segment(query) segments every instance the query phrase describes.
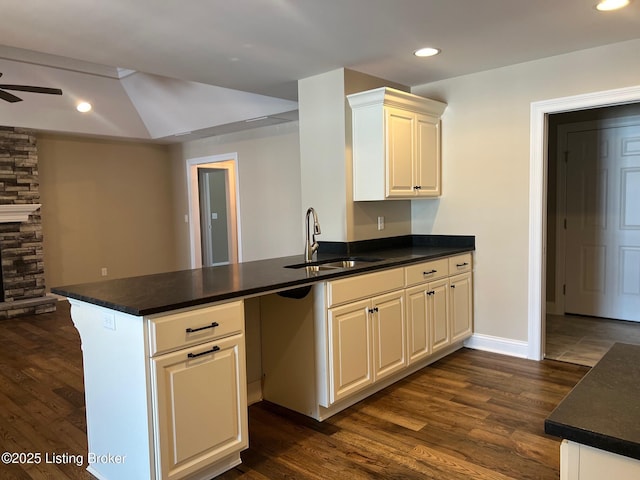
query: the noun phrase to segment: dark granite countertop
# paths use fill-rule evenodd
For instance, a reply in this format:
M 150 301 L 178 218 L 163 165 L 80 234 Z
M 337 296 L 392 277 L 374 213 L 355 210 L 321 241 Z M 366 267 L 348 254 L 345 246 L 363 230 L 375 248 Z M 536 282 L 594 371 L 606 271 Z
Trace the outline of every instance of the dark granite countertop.
M 636 459 L 640 459 L 640 346 L 621 343 L 616 343 L 580 382 L 574 388 L 545 421 L 545 432 L 558 437 Z
M 295 269 L 284 267 L 288 265 L 304 263 L 303 255 L 284 257 L 219 266 L 111 280 L 51 288 L 52 293 L 138 316 L 142 316 L 230 299 L 301 287 L 321 281 L 395 267 L 475 250 L 475 236 L 445 236 L 417 235 L 369 241 L 347 243 L 329 242 L 321 244 L 318 260 L 351 256 L 379 257 L 379 261 L 364 263 L 356 267 L 308 272 L 305 268 Z

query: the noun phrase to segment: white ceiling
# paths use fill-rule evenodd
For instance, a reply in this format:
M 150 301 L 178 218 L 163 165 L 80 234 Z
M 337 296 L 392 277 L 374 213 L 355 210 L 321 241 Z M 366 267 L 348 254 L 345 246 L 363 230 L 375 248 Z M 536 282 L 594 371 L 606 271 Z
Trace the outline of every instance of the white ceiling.
M 50 2 L 39 0 L 4 2 L 0 35 L 0 58 L 59 67 L 64 58 L 74 59 L 72 70 L 96 73 L 100 66 L 107 66 L 97 75 L 119 77 L 124 69 L 295 101 L 297 96 L 297 80 L 344 67 L 376 76 L 411 87 L 447 78 L 640 37 L 640 1 L 636 0 L 627 8 L 616 12 L 600 13 L 594 9 L 595 0 L 185 0 L 58 0 Z M 440 56 L 419 60 L 411 54 L 414 50 L 427 44 L 442 49 Z M 10 80 L 10 71 L 0 62 L 1 83 L 19 83 Z M 15 48 L 56 56 L 50 62 L 41 57 Z

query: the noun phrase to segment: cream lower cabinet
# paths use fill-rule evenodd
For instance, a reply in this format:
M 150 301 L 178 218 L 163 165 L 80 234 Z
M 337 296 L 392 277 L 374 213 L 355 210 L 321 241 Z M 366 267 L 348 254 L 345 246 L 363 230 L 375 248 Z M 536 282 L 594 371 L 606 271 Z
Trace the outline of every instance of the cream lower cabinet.
M 151 363 L 156 385 L 154 398 L 156 402 L 157 413 L 160 479 L 180 479 L 246 447 L 246 435 L 242 434 L 246 423 L 243 419 L 246 403 L 239 393 L 242 389 L 241 360 L 244 356 L 241 335 L 229 338 L 154 358 Z
M 451 342 L 454 342 L 465 339 L 472 335 L 472 281 L 471 272 L 451 277 L 449 281 L 449 313 L 451 320 Z
M 406 363 L 404 305 L 404 294 L 401 290 L 384 295 L 334 308 L 328 309 L 329 334 L 331 339 L 329 343 L 330 373 L 330 403 L 336 402 L 405 367 Z
M 300 297 L 285 298 L 276 294 L 263 296 L 260 303 L 262 347 L 263 393 L 265 399 L 322 421 L 327 418 L 460 347 L 463 339 L 472 334 L 466 328 L 472 324 L 471 308 L 470 296 L 463 301 L 461 293 L 471 293 L 471 253 L 387 270 L 357 274 L 315 284 L 309 293 Z M 468 282 L 458 282 L 456 278 L 468 275 Z M 457 291 L 452 305 L 452 290 Z
M 605 479 L 628 480 L 640 478 L 640 460 L 624 456 L 567 440 L 563 440 L 560 449 L 560 480 L 600 480 Z
M 87 469 L 94 477 L 105 480 L 208 480 L 241 463 L 240 452 L 248 446 L 244 320 L 244 303 L 239 300 L 177 310 L 151 316 L 135 316 L 71 299 L 71 317 L 82 341 L 89 461 Z
M 471 253 L 410 266 L 405 268 L 406 282 L 409 287 L 406 291 L 408 334 L 408 348 L 409 364 L 414 363 L 455 343 L 464 340 L 472 335 L 472 292 Z M 453 272 L 465 272 L 452 276 L 448 276 Z
M 235 302 L 194 311 L 152 319 L 152 347 L 173 349 L 187 343 L 188 347 L 151 357 L 152 394 L 155 435 L 157 479 L 174 480 L 185 478 L 208 478 L 207 473 L 199 476 L 199 472 L 214 468 L 208 475 L 221 473 L 215 470 L 216 463 L 222 461 L 221 471 L 227 470 L 229 463 L 239 462 L 239 452 L 248 446 L 245 356 L 242 302 Z
M 450 344 L 450 331 L 448 318 L 449 302 L 449 287 L 448 278 L 413 287 L 407 290 L 406 294 L 408 330 L 408 340 L 409 364 L 414 363 L 445 347 Z

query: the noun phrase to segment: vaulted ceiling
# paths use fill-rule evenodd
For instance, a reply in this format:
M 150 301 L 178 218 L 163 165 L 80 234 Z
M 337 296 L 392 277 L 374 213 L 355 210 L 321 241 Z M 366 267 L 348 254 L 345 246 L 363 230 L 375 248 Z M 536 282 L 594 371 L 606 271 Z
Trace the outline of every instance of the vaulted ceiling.
M 70 131 L 142 138 L 164 138 L 187 131 L 201 131 L 264 116 L 289 117 L 296 108 L 297 80 L 342 67 L 350 68 L 411 87 L 443 79 L 640 37 L 640 0 L 620 11 L 601 13 L 594 9 L 595 0 L 238 0 L 233 2 L 226 0 L 58 0 L 54 2 L 22 0 L 3 7 L 0 35 L 0 82 L 62 87 L 63 97 L 24 93 L 24 102 L 0 105 L 0 123 L 38 123 L 37 128 L 47 129 L 44 120 L 53 118 Z M 70 101 L 94 95 L 95 115 L 102 123 L 65 111 Z M 423 59 L 415 57 L 412 52 L 426 45 L 443 50 L 439 56 Z

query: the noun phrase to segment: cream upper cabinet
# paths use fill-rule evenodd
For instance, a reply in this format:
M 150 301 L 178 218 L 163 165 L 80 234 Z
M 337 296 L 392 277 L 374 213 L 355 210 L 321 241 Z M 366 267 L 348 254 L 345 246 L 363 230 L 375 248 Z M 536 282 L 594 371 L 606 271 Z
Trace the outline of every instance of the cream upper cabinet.
M 385 87 L 347 96 L 352 109 L 354 201 L 426 198 L 441 196 L 441 172 L 440 119 L 446 104 Z

